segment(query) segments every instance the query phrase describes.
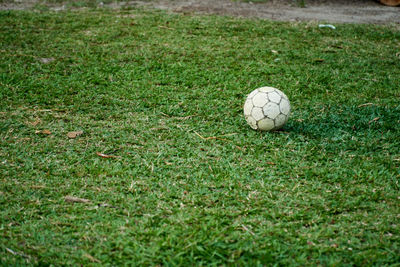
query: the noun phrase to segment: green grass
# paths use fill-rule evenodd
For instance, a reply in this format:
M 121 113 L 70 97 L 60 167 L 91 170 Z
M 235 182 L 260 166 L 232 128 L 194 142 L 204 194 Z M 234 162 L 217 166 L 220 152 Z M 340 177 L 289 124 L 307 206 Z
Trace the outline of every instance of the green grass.
M 0 261 L 1 265 L 204 265 L 360 265 L 396 265 L 400 260 L 400 201 L 399 197 L 400 163 L 400 52 L 398 26 L 337 25 L 337 30 L 321 29 L 314 23 L 286 23 L 213 16 L 189 16 L 142 10 L 98 10 L 53 11 L 0 11 Z M 278 87 L 287 94 L 292 104 L 292 117 L 281 132 L 263 133 L 251 130 L 241 114 L 246 94 L 263 85 Z M 92 203 L 71 203 L 65 201 L 65 195 L 89 199 Z M 68 139 L 67 132 L 80 130 L 85 133 L 74 139 Z M 116 156 L 102 159 L 97 153 Z

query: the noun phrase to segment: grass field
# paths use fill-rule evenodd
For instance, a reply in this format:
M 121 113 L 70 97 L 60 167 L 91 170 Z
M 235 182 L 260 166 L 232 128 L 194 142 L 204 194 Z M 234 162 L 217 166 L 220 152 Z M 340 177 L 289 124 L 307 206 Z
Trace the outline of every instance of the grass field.
M 170 14 L 158 11 L 130 9 L 123 10 L 89 9 L 53 12 L 44 8 L 34 11 L 0 11 L 0 265 L 212 265 L 309 265 L 336 266 L 397 265 L 400 261 L 400 45 L 399 26 L 338 25 L 336 30 L 318 28 L 316 23 L 284 23 L 226 17 Z M 242 106 L 247 94 L 254 89 L 265 85 L 277 87 L 287 94 L 292 104 L 292 117 L 281 132 L 263 133 L 251 130 L 242 116 Z M 81 135 L 73 136 L 74 131 L 83 131 Z

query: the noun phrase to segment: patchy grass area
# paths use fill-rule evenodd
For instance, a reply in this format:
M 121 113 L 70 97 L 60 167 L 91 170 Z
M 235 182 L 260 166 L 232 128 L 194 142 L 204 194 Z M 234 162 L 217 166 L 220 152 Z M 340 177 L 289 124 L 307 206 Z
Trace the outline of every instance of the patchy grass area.
M 216 265 L 227 264 L 250 265 L 274 263 L 280 265 L 388 265 L 400 262 L 400 201 L 399 197 L 400 163 L 400 81 L 400 33 L 391 27 L 364 25 L 338 25 L 337 30 L 319 29 L 316 24 L 294 24 L 211 16 L 183 16 L 143 10 L 99 10 L 42 12 L 0 11 L 0 230 L 0 262 L 4 265 L 30 264 L 49 265 L 107 264 L 160 265 Z M 292 116 L 282 132 L 263 133 L 250 130 L 242 115 L 242 105 L 248 92 L 265 84 L 284 90 L 292 102 Z

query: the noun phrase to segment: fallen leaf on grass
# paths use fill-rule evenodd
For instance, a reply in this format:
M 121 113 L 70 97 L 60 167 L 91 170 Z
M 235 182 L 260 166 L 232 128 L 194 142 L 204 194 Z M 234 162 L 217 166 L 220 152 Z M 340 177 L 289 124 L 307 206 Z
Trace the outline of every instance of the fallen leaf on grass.
M 31 188 L 34 189 L 42 189 L 47 187 L 43 185 L 42 185 L 32 185 Z
M 46 129 L 44 130 L 39 130 L 35 131 L 36 134 L 40 134 L 49 135 L 51 134 L 51 131 Z
M 174 30 L 174 28 L 170 28 L 162 25 L 159 25 L 159 28 L 168 29 L 170 30 Z
M 117 156 L 104 154 L 99 152 L 96 152 L 97 155 L 103 158 L 117 158 Z
M 73 132 L 68 132 L 67 134 L 68 138 L 73 139 L 77 137 L 78 136 L 82 135 L 83 133 L 83 131 L 71 131 Z
M 10 253 L 14 255 L 18 255 L 26 258 L 30 258 L 30 256 L 23 253 L 14 251 L 6 247 L 5 249 Z
M 235 135 L 238 133 L 223 134 L 225 135 L 215 136 L 205 137 L 199 134 L 198 132 L 194 131 L 195 134 L 199 137 L 204 140 L 213 140 L 211 139 L 226 141 L 230 141 L 230 140 L 222 138 L 219 137 L 221 137 Z
M 195 116 L 196 115 L 189 115 L 191 116 L 179 117 L 174 117 L 175 119 L 180 120 L 186 120 L 191 118 Z
M 101 263 L 101 261 L 86 253 L 85 252 L 84 257 L 85 257 L 92 261 L 92 262 Z
M 17 253 L 12 250 L 8 248 L 5 248 L 7 251 L 14 255 L 17 255 Z
M 46 64 L 50 63 L 56 60 L 54 59 L 56 58 L 51 58 L 53 57 L 49 58 L 41 58 L 39 59 L 41 63 Z
M 26 123 L 32 126 L 37 126 L 40 122 L 41 124 L 41 120 L 40 119 L 36 119 L 36 120 L 32 122 L 28 122 Z
M 364 103 L 366 104 L 362 104 L 358 106 L 358 108 L 367 106 L 374 105 L 373 103 Z
M 241 227 L 242 225 L 242 229 L 246 231 L 252 235 L 255 236 L 255 233 L 250 230 L 249 228 L 242 224 Z
M 373 122 L 375 122 L 379 120 L 380 118 L 381 117 L 377 117 L 375 118 L 370 121 L 369 120 L 369 124 Z
M 88 199 L 81 198 L 70 196 L 66 196 L 65 199 L 66 202 L 79 203 L 89 203 L 92 202 Z

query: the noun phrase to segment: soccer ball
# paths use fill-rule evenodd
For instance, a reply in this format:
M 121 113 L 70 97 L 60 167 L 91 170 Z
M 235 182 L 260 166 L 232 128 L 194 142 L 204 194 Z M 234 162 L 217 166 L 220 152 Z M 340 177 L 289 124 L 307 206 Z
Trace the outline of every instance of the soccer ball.
M 289 117 L 291 108 L 290 103 L 286 95 L 281 91 L 275 88 L 271 87 L 263 87 L 256 89 L 249 94 L 244 104 L 244 115 L 250 127 L 256 130 L 267 131 L 276 130 L 281 128 L 287 121 Z

